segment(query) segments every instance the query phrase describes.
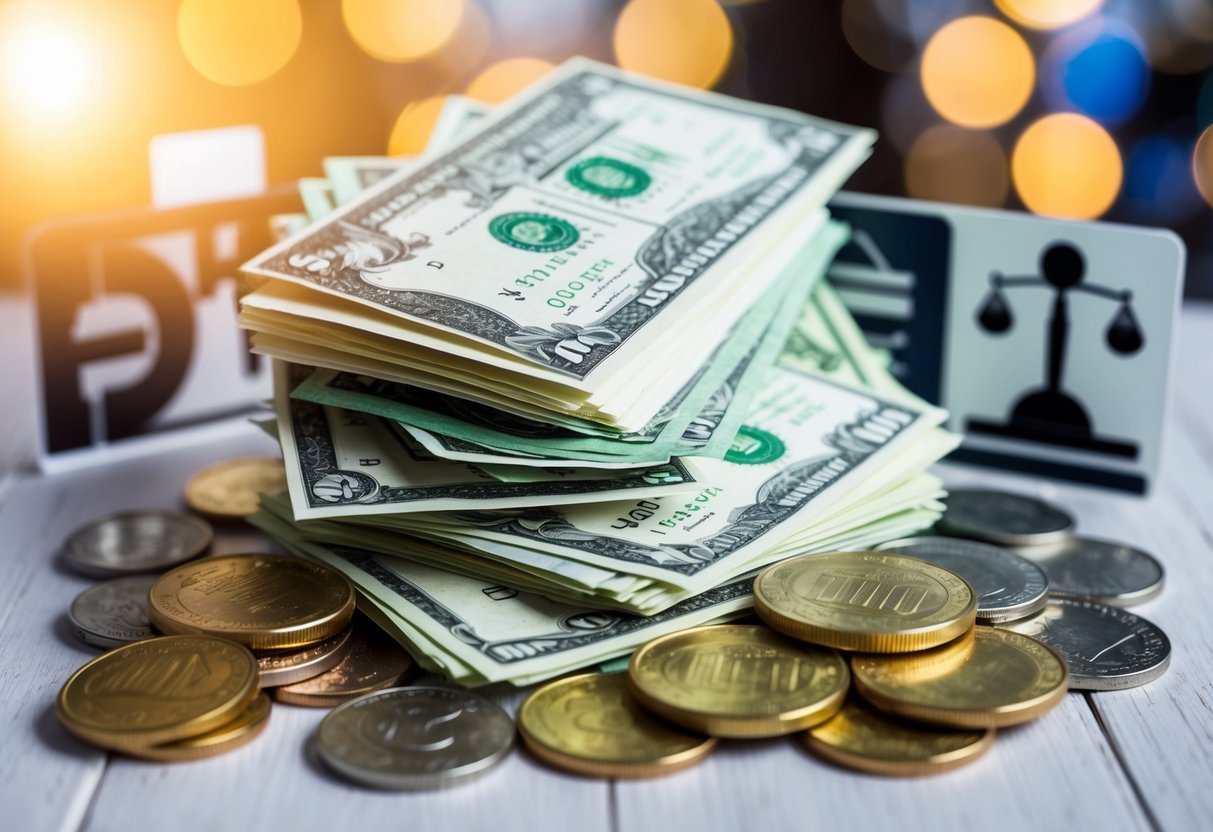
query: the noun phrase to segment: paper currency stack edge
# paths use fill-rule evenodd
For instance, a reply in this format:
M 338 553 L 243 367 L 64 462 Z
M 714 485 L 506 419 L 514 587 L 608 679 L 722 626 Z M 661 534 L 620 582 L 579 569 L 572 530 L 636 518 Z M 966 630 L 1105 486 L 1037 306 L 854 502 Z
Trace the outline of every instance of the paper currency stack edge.
M 794 554 L 866 548 L 929 527 L 942 511 L 940 483 L 925 471 L 957 444 L 940 426 L 946 414 L 901 389 L 822 276 L 849 230 L 828 217 L 824 204 L 870 153 L 874 132 L 632 75 L 577 58 L 495 110 L 451 96 L 420 158 L 347 157 L 326 159 L 326 178 L 300 182 L 307 215 L 274 217 L 282 241 L 242 267 L 255 286 L 242 300 L 241 325 L 252 332 L 253 351 L 275 358 L 275 432 L 286 462 L 288 493 L 267 496 L 253 521 L 293 553 L 332 565 L 353 580 L 366 613 L 411 650 L 422 665 L 466 686 L 501 681 L 526 684 L 622 656 L 659 634 L 746 615 L 756 570 Z

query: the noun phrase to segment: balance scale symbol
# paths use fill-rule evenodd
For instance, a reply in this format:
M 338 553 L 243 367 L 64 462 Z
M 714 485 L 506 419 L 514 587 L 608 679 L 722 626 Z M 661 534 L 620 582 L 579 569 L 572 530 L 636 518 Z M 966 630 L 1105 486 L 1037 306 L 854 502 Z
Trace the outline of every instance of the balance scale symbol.
M 1132 309 L 1132 292 L 1085 282 L 1086 262 L 1078 247 L 1062 242 L 1055 242 L 1045 248 L 1040 259 L 1040 275 L 1008 276 L 996 271 L 990 274 L 990 289 L 977 312 L 977 325 L 995 336 L 1011 330 L 1014 321 L 1005 290 L 1020 287 L 1040 288 L 1054 293 L 1052 309 L 1046 329 L 1047 346 L 1044 385 L 1021 394 L 1013 407 L 1006 423 L 997 423 L 980 419 L 968 419 L 967 431 L 1041 443 L 1133 459 L 1138 456 L 1139 448 L 1135 443 L 1096 435 L 1087 409 L 1074 395 L 1063 388 L 1063 375 L 1067 356 L 1070 324 L 1068 311 L 1070 294 L 1082 294 L 1116 302 L 1118 306 L 1104 333 L 1104 339 L 1111 352 L 1126 356 L 1138 353 L 1146 341 Z

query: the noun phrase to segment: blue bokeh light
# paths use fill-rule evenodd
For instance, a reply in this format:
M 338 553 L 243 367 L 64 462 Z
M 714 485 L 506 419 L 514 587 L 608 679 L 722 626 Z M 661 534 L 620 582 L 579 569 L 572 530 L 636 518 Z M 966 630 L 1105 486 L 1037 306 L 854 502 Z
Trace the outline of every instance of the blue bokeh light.
M 1127 157 L 1125 177 L 1122 193 L 1122 204 L 1135 218 L 1165 224 L 1173 224 L 1184 220 L 1200 209 L 1203 204 L 1192 176 L 1191 166 L 1194 138 L 1185 131 L 1170 131 L 1143 138 L 1134 144 Z
M 1126 24 L 1116 20 L 1101 19 L 1074 28 L 1063 34 L 1049 47 L 1042 60 L 1041 73 L 1042 90 L 1048 104 L 1055 109 L 1076 110 L 1106 125 L 1116 126 L 1131 118 L 1142 106 L 1149 91 L 1151 74 L 1144 50 L 1134 31 Z

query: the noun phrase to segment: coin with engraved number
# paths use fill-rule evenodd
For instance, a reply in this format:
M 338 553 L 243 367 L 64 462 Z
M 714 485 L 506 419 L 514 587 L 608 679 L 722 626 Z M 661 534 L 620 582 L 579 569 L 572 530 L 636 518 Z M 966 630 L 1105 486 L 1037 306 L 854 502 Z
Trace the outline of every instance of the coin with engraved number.
M 276 701 L 294 705 L 330 708 L 369 693 L 400 685 L 413 667 L 413 661 L 405 651 L 378 627 L 359 618 L 355 623 L 346 655 L 335 665 L 327 671 L 297 683 L 273 688 L 272 694 Z
M 149 593 L 149 620 L 160 632 L 175 634 L 209 634 L 235 641 L 257 651 L 303 647 L 331 637 L 349 625 L 355 606 L 355 593 L 348 579 L 325 565 L 290 556 L 257 554 L 210 558 L 178 567 L 159 577 Z
M 176 762 L 197 760 L 217 756 L 246 745 L 262 733 L 268 725 L 271 709 L 270 698 L 262 691 L 253 700 L 246 709 L 230 722 L 200 735 L 170 743 L 127 750 L 134 756 L 162 762 Z
M 177 512 L 148 510 L 118 513 L 95 520 L 79 528 L 68 537 L 63 546 L 63 562 L 73 570 L 92 577 L 111 577 L 149 572 L 159 572 L 202 555 L 211 545 L 213 532 L 209 524 L 199 518 Z
M 341 661 L 350 649 L 352 627 L 348 627 L 341 632 L 325 640 L 301 649 L 285 651 L 262 652 L 257 654 L 260 687 L 267 688 L 297 683 L 318 675 L 330 669 Z
M 191 510 L 217 520 L 244 519 L 258 510 L 261 493 L 282 491 L 287 487 L 285 469 L 281 460 L 274 458 L 251 457 L 230 460 L 214 464 L 194 474 L 186 484 L 184 491 L 185 501 Z
M 759 625 L 723 625 L 700 627 L 659 637 L 643 645 L 632 657 L 628 670 L 629 687 L 641 706 L 660 717 L 688 729 L 722 737 L 759 737 L 776 736 L 804 729 L 828 719 L 842 705 L 850 680 L 845 660 L 836 651 L 794 641 Z
M 1164 584 L 1164 570 L 1158 560 L 1140 549 L 1113 541 L 1077 536 L 1059 544 L 1016 549 L 1024 556 L 1040 566 L 1049 577 L 1052 597 L 1094 601 L 1111 606 L 1128 607 L 1151 600 L 1161 592 Z
M 1049 604 L 1041 614 L 1033 618 L 1004 625 L 1008 629 L 1033 637 L 1053 648 L 1067 660 L 1070 672 L 1070 688 L 1078 690 L 1120 690 L 1150 683 L 1164 674 L 1170 662 L 1171 650 L 1169 639 L 1161 629 L 1147 620 L 1127 611 L 1092 602 L 1057 599 Z
M 1069 537 L 1074 527 L 1074 518 L 1063 510 L 1042 500 L 1014 493 L 977 489 L 952 489 L 947 498 L 945 515 L 937 522 L 937 529 L 944 534 L 975 539 L 997 544 L 1014 546 L 1056 543 Z
M 518 727 L 526 747 L 538 758 L 561 769 L 591 776 L 623 778 L 653 777 L 680 771 L 703 760 L 717 743 L 715 738 L 679 729 L 648 714 L 636 703 L 628 689 L 626 675 L 621 673 L 591 673 L 561 679 L 547 684 L 530 695 L 518 709 Z
M 149 589 L 157 578 L 153 575 L 138 575 L 114 579 L 87 589 L 76 597 L 69 608 L 69 618 L 78 636 L 88 644 L 106 649 L 155 636 L 148 619 L 147 600 Z
M 929 648 L 955 639 L 974 626 L 977 600 L 969 585 L 955 573 L 919 559 L 891 552 L 835 552 L 790 558 L 765 569 L 754 580 L 755 612 L 770 626 L 797 639 L 844 650 L 898 653 Z
M 995 546 L 965 539 L 936 536 L 920 536 L 892 541 L 877 547 L 882 551 L 893 551 L 919 558 L 943 567 L 964 578 L 977 594 L 977 621 L 989 624 L 1011 621 L 1033 615 L 1041 610 L 1048 600 L 1049 582 L 1044 571 L 1034 563 L 1014 553 Z
M 974 631 L 975 645 L 966 660 L 929 676 L 924 674 L 923 656 L 860 655 L 853 658 L 852 669 L 856 691 L 870 703 L 883 710 L 908 719 L 960 728 L 1005 727 L 1037 718 L 1060 703 L 1067 689 L 1068 671 L 1066 661 L 1055 651 L 1035 639 L 1004 629 L 979 626 Z
M 492 768 L 506 756 L 512 745 L 515 729 L 511 718 L 495 703 L 466 691 L 432 687 L 405 687 L 369 694 L 341 705 L 325 716 L 317 730 L 315 746 L 319 757 L 333 770 L 353 781 L 376 788 L 396 790 L 421 790 L 441 788 L 461 783 Z
M 229 723 L 248 707 L 258 692 L 256 662 L 249 649 L 229 641 L 208 636 L 187 636 L 158 637 L 119 647 L 96 658 L 77 670 L 60 689 L 55 710 L 65 728 L 80 739 L 103 747 L 126 752 L 194 737 Z
M 916 776 L 950 771 L 974 761 L 992 746 L 996 729 L 962 730 L 942 728 L 901 720 L 879 711 L 857 698 L 851 696 L 833 718 L 804 734 L 805 745 L 817 755 L 836 764 L 870 773 L 895 776 Z

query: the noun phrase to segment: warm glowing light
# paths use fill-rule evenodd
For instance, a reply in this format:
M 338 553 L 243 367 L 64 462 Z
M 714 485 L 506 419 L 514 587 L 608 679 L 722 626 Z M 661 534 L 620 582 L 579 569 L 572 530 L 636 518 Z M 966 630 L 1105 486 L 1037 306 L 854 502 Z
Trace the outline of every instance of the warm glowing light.
M 250 85 L 266 79 L 286 65 L 299 45 L 302 29 L 301 13 L 297 0 L 182 0 L 177 16 L 177 32 L 182 49 L 191 66 L 210 81 L 229 86 Z
M 1194 149 L 1192 167 L 1194 179 L 1201 194 L 1207 202 L 1213 205 L 1213 126 L 1205 129 L 1198 140 Z
M 464 15 L 466 0 L 342 0 L 342 14 L 346 27 L 354 41 L 367 53 L 380 60 L 392 62 L 408 62 L 424 58 L 441 48 L 456 32 Z
M 1081 219 L 1095 218 L 1107 211 L 1117 197 L 1123 177 L 1122 162 L 1116 143 L 1106 130 L 1089 118 L 1074 113 L 1061 113 L 1045 117 L 1032 124 L 1019 138 L 1012 155 L 1012 176 L 1015 187 L 1026 206 L 1036 214 Z
M 388 145 L 388 154 L 395 156 L 406 156 L 417 155 L 425 149 L 434 126 L 443 108 L 445 96 L 436 96 L 410 103 L 399 115 L 392 130 Z
M 1008 25 L 988 17 L 970 16 L 953 21 L 938 31 L 927 44 L 921 63 L 921 81 L 928 100 L 940 115 L 958 125 L 977 128 L 993 127 L 1007 122 L 1021 110 L 1030 96 L 1035 78 L 1035 67 L 1032 55 L 1024 39 Z
M 27 116 L 37 114 L 56 115 L 70 112 L 86 100 L 91 86 L 91 73 L 95 70 L 92 43 L 86 31 L 78 31 L 55 20 L 24 17 L 13 21 L 0 36 L 0 76 L 8 99 Z
M 1000 143 L 988 133 L 947 125 L 936 125 L 922 134 L 911 147 L 906 157 L 905 180 L 908 194 L 913 197 L 963 204 L 997 207 L 1004 203 L 1009 187 L 1009 179 L 1006 156 Z
M 996 6 L 1007 16 L 1016 22 L 1026 27 L 1045 30 L 1066 26 L 1090 15 L 1100 8 L 1104 0 L 995 0 Z
M 489 104 L 501 103 L 540 78 L 553 68 L 553 63 L 537 58 L 513 58 L 496 63 L 487 68 L 472 80 L 466 90 L 466 95 Z
M 709 88 L 717 82 L 727 67 L 733 51 L 733 32 L 727 16 L 715 0 L 631 0 L 619 16 L 614 32 L 614 50 L 619 67 L 658 78 L 700 88 Z

